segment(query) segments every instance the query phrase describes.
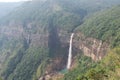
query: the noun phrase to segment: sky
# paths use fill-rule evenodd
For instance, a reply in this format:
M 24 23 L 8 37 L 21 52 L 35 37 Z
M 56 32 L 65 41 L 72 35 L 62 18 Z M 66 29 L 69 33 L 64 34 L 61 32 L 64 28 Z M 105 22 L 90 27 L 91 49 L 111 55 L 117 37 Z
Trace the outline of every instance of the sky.
M 27 0 L 0 0 L 0 2 L 14 2 L 25 1 L 29 1 Z

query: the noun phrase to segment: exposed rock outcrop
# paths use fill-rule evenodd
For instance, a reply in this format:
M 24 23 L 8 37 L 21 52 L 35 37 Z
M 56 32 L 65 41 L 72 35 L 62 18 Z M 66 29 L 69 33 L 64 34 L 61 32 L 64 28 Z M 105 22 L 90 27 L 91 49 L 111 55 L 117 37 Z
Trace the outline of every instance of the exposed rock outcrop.
M 103 42 L 100 40 L 94 38 L 88 37 L 84 37 L 86 36 L 79 32 L 76 32 L 75 35 L 73 42 L 74 47 L 78 49 L 82 50 L 83 54 L 90 57 L 94 60 L 96 61 L 100 60 L 105 56 L 108 49 L 109 49 L 109 45 L 105 42 Z

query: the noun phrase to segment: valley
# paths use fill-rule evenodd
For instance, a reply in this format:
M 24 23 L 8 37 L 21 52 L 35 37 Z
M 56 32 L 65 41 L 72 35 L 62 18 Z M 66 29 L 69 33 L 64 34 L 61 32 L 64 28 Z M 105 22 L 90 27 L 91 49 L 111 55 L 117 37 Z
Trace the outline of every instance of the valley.
M 119 80 L 120 76 L 120 31 L 120 0 L 99 0 L 101 1 L 95 0 L 66 0 L 33 0 L 31 1 L 27 1 L 23 3 L 18 7 L 14 9 L 7 15 L 0 20 L 0 72 L 1 80 Z

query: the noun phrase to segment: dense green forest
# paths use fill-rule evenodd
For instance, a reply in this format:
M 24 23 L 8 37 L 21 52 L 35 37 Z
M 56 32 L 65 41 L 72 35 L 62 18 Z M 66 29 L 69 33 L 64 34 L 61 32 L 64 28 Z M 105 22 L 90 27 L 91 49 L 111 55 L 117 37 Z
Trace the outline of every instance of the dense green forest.
M 119 80 L 120 76 L 119 72 L 120 68 L 120 48 L 115 48 L 111 50 L 108 52 L 108 56 L 107 54 L 105 58 L 104 56 L 104 59 L 98 62 L 92 62 L 90 58 L 86 57 L 83 56 L 78 58 L 78 65 L 79 63 L 78 67 L 69 72 L 65 74 L 65 76 L 63 80 Z
M 109 42 L 111 46 L 111 50 L 109 51 L 108 52 L 106 56 L 102 61 L 96 62 L 91 62 L 88 57 L 81 57 L 81 55 L 78 59 L 78 67 L 66 74 L 65 75 L 64 80 L 119 80 L 120 76 L 119 73 L 120 65 L 119 60 L 120 62 L 120 47 L 119 49 L 120 43 L 120 25 L 120 15 L 119 17 L 120 11 L 120 6 L 116 6 L 111 9 L 107 10 L 104 10 L 100 12 L 95 13 L 92 17 L 86 18 L 84 23 L 78 27 L 77 26 L 76 31 L 80 31 L 84 33 L 87 37 L 94 37 L 103 41 Z
M 0 73 L 1 77 L 0 80 L 38 80 L 42 77 L 46 77 L 47 74 L 54 75 L 58 75 L 55 73 L 60 73 L 63 71 L 62 75 L 61 80 L 119 80 L 120 76 L 119 72 L 120 70 L 120 21 L 120 6 L 117 4 L 120 4 L 120 0 L 65 0 L 35 0 L 31 1 L 26 1 L 20 6 L 14 9 L 7 15 L 0 19 Z M 77 66 L 70 70 L 66 70 L 66 66 L 68 55 L 69 43 L 69 39 L 72 32 L 79 33 L 79 32 L 83 33 L 86 37 L 90 37 L 98 40 L 102 40 L 103 44 L 105 41 L 110 47 L 107 51 L 106 56 L 100 61 L 94 61 L 89 57 L 85 56 L 81 50 L 77 49 L 73 46 L 73 56 L 75 56 L 76 62 Z M 53 80 L 57 80 L 54 78 L 53 76 Z M 21 3 L 17 4 L 20 5 Z
M 117 7 L 113 7 L 113 8 L 106 11 L 104 10 L 100 12 L 95 13 L 92 17 L 85 19 L 85 21 L 81 26 L 76 29 L 78 29 L 82 32 L 87 36 L 96 37 L 94 38 L 100 39 L 104 41 L 106 41 L 110 43 L 111 44 L 111 48 L 112 47 L 120 46 L 120 21 L 119 23 L 120 19 L 120 14 L 119 16 L 120 12 L 120 6 L 115 6 Z

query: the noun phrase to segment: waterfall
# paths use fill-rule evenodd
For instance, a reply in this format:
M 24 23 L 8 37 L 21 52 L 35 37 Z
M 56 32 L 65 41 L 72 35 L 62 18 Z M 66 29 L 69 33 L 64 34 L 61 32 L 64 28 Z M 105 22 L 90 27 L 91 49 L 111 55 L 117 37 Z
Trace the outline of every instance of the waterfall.
M 72 41 L 74 34 L 75 33 L 72 33 L 70 39 L 69 49 L 68 60 L 67 65 L 67 69 L 70 69 L 72 58 Z
M 101 60 L 101 56 L 99 55 L 102 44 L 102 41 L 100 41 L 97 51 L 97 54 L 98 60 Z

